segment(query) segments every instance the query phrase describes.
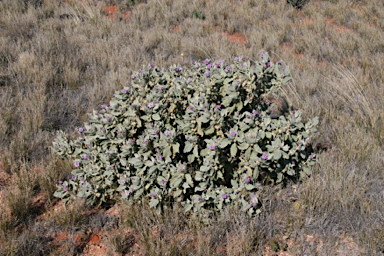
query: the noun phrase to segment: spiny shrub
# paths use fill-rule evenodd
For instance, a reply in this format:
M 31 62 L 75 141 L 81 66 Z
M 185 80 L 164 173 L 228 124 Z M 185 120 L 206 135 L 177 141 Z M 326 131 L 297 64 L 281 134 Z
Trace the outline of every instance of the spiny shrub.
M 160 212 L 164 203 L 181 202 L 186 212 L 190 211 L 208 216 L 211 211 L 220 211 L 225 204 L 233 203 L 233 207 L 239 207 L 250 214 L 258 213 L 260 205 L 260 196 L 262 185 L 272 184 L 290 178 L 298 179 L 311 173 L 309 167 L 315 163 L 314 154 L 310 153 L 306 146 L 312 134 L 316 131 L 314 127 L 318 122 L 316 118 L 305 123 L 301 123 L 301 111 L 296 111 L 273 120 L 268 114 L 273 104 L 263 101 L 263 95 L 272 92 L 278 92 L 280 87 L 290 80 L 288 67 L 284 67 L 281 61 L 274 63 L 270 62 L 268 54 L 261 54 L 259 61 L 253 62 L 237 57 L 231 65 L 221 60 L 213 62 L 206 60 L 202 63 L 195 62 L 190 68 L 174 65 L 165 70 L 150 65 L 132 74 L 132 81 L 130 85 L 115 93 L 111 101 L 89 115 L 89 122 L 79 129 L 80 138 L 71 141 L 61 130 L 53 143 L 53 151 L 63 157 L 71 157 L 74 162 L 74 169 L 69 180 L 58 182 L 55 196 L 67 199 L 73 196 L 86 197 L 90 204 L 112 201 L 120 197 L 130 200 L 149 199 L 149 204 Z

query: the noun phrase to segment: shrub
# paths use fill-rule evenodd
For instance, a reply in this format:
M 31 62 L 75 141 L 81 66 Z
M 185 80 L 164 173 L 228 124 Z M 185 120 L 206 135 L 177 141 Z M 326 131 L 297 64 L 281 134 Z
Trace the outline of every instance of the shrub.
M 287 3 L 291 5 L 295 8 L 298 9 L 302 9 L 302 8 L 305 4 L 309 2 L 309 0 L 287 0 Z
M 192 14 L 193 18 L 205 20 L 205 14 L 201 11 L 199 11 L 195 9 L 192 11 Z
M 213 62 L 206 60 L 202 63 L 195 62 L 190 68 L 174 65 L 165 70 L 150 65 L 132 74 L 132 84 L 116 92 L 109 104 L 104 104 L 99 111 L 94 110 L 89 116 L 90 121 L 78 130 L 80 137 L 71 141 L 61 130 L 53 143 L 53 151 L 63 157 L 71 157 L 74 161 L 74 169 L 69 180 L 58 182 L 55 196 L 68 199 L 72 196 L 86 197 L 89 204 L 102 203 L 115 200 L 119 197 L 130 200 L 138 200 L 145 197 L 149 199 L 150 205 L 160 211 L 165 202 L 181 202 L 186 212 L 191 210 L 195 213 L 209 216 L 210 211 L 218 211 L 230 202 L 251 214 L 258 213 L 260 191 L 263 185 L 281 182 L 288 178 L 296 179 L 310 174 L 309 166 L 315 163 L 314 154 L 310 154 L 306 146 L 311 135 L 315 132 L 316 118 L 304 124 L 301 121 L 301 111 L 296 111 L 273 120 L 268 114 L 273 104 L 263 101 L 263 95 L 272 92 L 278 92 L 280 87 L 290 80 L 288 67 L 284 67 L 281 61 L 274 63 L 270 62 L 268 54 L 261 54 L 259 61 L 253 62 L 237 57 L 231 65 L 221 60 Z

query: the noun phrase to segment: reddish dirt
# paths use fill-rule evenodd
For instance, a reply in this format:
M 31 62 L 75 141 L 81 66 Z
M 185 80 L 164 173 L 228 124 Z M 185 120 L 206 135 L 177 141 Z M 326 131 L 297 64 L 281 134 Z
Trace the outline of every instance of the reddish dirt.
M 329 27 L 334 30 L 339 34 L 346 32 L 347 33 L 352 33 L 354 32 L 350 29 L 344 26 L 335 25 L 334 22 L 335 21 L 331 18 L 326 18 L 326 23 L 331 26 Z
M 294 50 L 292 45 L 290 44 L 285 44 L 281 45 L 282 50 L 287 53 L 288 53 L 294 57 L 298 59 L 302 59 L 304 56 L 303 54 L 297 54 Z
M 111 6 L 104 6 L 103 9 L 105 14 L 108 15 L 114 15 L 117 11 L 117 7 L 113 5 Z
M 68 234 L 65 232 L 60 232 L 62 233 L 58 233 L 55 238 L 55 239 L 60 240 L 67 240 L 68 238 Z
M 309 24 L 313 23 L 313 20 L 309 18 L 304 18 L 299 21 L 301 21 L 307 24 Z
M 233 34 L 225 33 L 224 34 L 230 42 L 235 44 L 239 44 L 243 46 L 247 43 L 247 41 L 244 36 L 243 36 L 237 32 Z
M 172 27 L 172 30 L 176 32 L 180 31 L 179 30 L 179 27 L 175 26 L 176 27 Z
M 100 241 L 100 236 L 98 235 L 95 235 L 91 236 L 91 237 L 89 241 L 91 243 L 96 243 Z

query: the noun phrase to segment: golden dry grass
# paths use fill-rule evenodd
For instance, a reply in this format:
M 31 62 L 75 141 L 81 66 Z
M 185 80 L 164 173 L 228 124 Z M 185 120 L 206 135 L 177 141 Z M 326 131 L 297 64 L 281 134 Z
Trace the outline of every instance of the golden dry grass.
M 253 219 L 228 210 L 207 226 L 180 214 L 178 210 L 170 211 L 160 217 L 144 206 L 129 207 L 122 205 L 116 229 L 132 229 L 144 255 L 268 255 L 266 247 L 275 247 L 279 254 L 284 250 L 291 255 L 382 255 L 384 251 L 384 160 L 383 156 L 384 128 L 384 2 L 375 0 L 310 1 L 299 11 L 282 0 L 176 0 L 121 1 L 115 0 L 66 0 L 1 0 L 0 8 L 0 169 L 12 178 L 0 181 L 1 200 L 0 241 L 0 255 L 80 255 L 84 253 L 84 244 L 76 244 L 68 238 L 63 248 L 49 240 L 61 232 L 87 232 L 94 228 L 108 232 L 111 228 L 103 217 L 89 213 L 80 219 L 81 211 L 55 212 L 56 201 L 52 196 L 56 181 L 64 178 L 72 169 L 67 161 L 58 159 L 50 153 L 49 148 L 57 130 L 62 129 L 70 134 L 87 119 L 87 114 L 109 100 L 115 91 L 129 84 L 131 72 L 151 63 L 164 67 L 175 63 L 188 64 L 192 61 L 206 58 L 232 60 L 236 55 L 258 60 L 259 53 L 267 51 L 274 62 L 281 59 L 290 65 L 293 82 L 283 89 L 283 96 L 293 109 L 303 109 L 305 118 L 319 116 L 321 123 L 313 144 L 318 150 L 319 165 L 314 168 L 312 176 L 301 183 L 267 189 L 264 196 L 263 213 Z M 104 241 L 117 251 L 134 252 L 122 245 L 121 238 L 117 236 Z M 117 12 L 112 15 L 102 7 L 115 5 Z M 35 203 L 38 195 L 43 196 L 39 203 Z

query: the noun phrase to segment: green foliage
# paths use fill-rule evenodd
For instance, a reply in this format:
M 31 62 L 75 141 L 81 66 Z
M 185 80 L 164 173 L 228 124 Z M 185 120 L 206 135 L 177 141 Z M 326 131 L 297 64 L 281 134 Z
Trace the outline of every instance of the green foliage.
M 69 139 L 61 130 L 53 143 L 53 151 L 62 157 L 71 157 L 74 161 L 73 175 L 67 180 L 58 182 L 55 196 L 66 199 L 75 196 L 87 198 L 89 204 L 101 203 L 115 200 L 120 197 L 129 200 L 149 199 L 149 205 L 160 211 L 165 202 L 181 202 L 185 212 L 191 211 L 207 216 L 212 212 L 223 210 L 223 206 L 230 203 L 251 214 L 259 213 L 259 196 L 263 185 L 281 182 L 288 178 L 299 178 L 310 174 L 310 166 L 316 162 L 306 147 L 309 139 L 316 130 L 317 118 L 305 123 L 301 123 L 301 111 L 294 111 L 290 115 L 272 119 L 268 114 L 273 104 L 263 102 L 263 95 L 276 91 L 290 80 L 288 67 L 283 67 L 281 60 L 275 64 L 270 62 L 268 54 L 261 54 L 259 61 L 253 62 L 238 58 L 231 65 L 221 60 L 214 62 L 194 63 L 190 68 L 174 65 L 165 70 L 150 66 L 132 74 L 132 84 L 116 92 L 109 104 L 104 104 L 101 110 L 89 114 L 90 121 L 78 130 L 80 137 L 74 141 Z
M 291 5 L 295 8 L 300 9 L 307 3 L 310 1 L 308 0 L 287 0 L 287 3 Z
M 192 12 L 192 16 L 197 19 L 201 19 L 204 20 L 205 18 L 205 14 L 201 11 L 197 11 L 195 8 Z

